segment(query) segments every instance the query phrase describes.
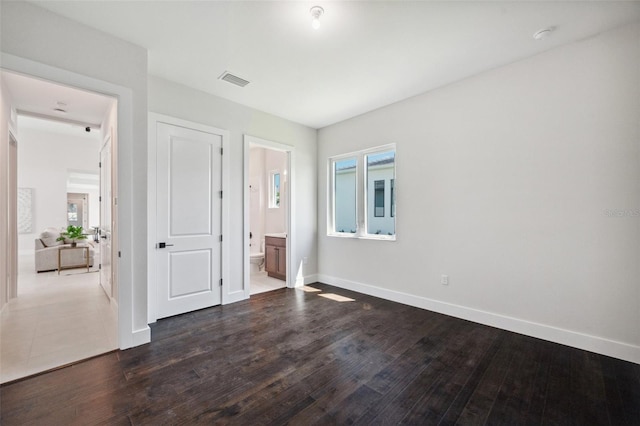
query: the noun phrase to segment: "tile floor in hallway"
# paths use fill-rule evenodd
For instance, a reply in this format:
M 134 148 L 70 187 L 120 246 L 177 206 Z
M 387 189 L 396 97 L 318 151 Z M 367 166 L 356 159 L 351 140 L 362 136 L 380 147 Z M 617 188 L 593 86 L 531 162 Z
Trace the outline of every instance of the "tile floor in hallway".
M 0 384 L 113 350 L 117 348 L 117 315 L 99 284 L 99 273 L 93 268 L 91 273 L 83 269 L 63 270 L 59 276 L 56 271 L 40 273 L 34 272 L 34 257 L 26 255 L 19 257 L 18 297 L 11 300 L 4 308 L 0 316 Z
M 286 283 L 285 281 L 274 278 L 268 276 L 266 271 L 262 271 L 258 273 L 252 273 L 250 277 L 250 294 L 252 295 L 274 290 L 286 287 Z

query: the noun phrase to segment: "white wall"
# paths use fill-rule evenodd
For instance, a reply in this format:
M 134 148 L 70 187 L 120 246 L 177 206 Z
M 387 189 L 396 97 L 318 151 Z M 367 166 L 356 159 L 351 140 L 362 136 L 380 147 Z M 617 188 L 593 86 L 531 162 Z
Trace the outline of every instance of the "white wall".
M 297 229 L 296 245 L 298 258 L 291 261 L 297 265 L 301 263 L 303 257 L 308 257 L 308 264 L 304 265 L 303 275 L 312 276 L 317 273 L 316 256 L 317 197 L 316 130 L 174 83 L 150 75 L 149 80 L 149 110 L 154 112 L 224 129 L 230 131 L 230 152 L 224 154 L 230 156 L 231 193 L 224 197 L 230 203 L 231 219 L 230 228 L 231 292 L 243 290 L 243 134 L 245 134 L 293 146 L 295 147 L 296 188 L 294 209 Z
M 489 324 L 623 358 L 640 363 L 640 214 L 640 25 L 618 29 L 514 63 L 320 130 L 319 135 L 319 278 L 324 281 Z M 327 159 L 331 156 L 388 143 L 397 143 L 397 242 L 326 237 Z M 450 286 L 440 285 L 440 274 L 450 275 Z
M 69 170 L 80 170 L 99 174 L 98 164 L 99 138 L 95 133 L 91 138 L 84 135 L 84 129 L 78 128 L 78 135 L 64 135 L 21 126 L 19 118 L 18 125 L 20 136 L 18 148 L 18 187 L 33 188 L 33 234 L 20 234 L 18 248 L 22 254 L 33 254 L 34 246 L 34 240 L 45 228 L 50 227 L 62 228 L 67 226 L 66 210 L 67 206 L 67 179 Z M 89 200 L 89 209 L 99 211 L 99 205 Z
M 147 134 L 147 50 L 25 2 L 0 2 L 0 49 L 2 53 L 2 66 L 14 71 L 46 78 L 69 85 L 118 96 L 118 139 L 119 143 L 118 162 L 118 206 L 120 231 L 118 273 L 120 285 L 119 316 L 121 347 L 127 347 L 148 341 L 150 333 L 147 323 L 147 253 L 146 248 Z

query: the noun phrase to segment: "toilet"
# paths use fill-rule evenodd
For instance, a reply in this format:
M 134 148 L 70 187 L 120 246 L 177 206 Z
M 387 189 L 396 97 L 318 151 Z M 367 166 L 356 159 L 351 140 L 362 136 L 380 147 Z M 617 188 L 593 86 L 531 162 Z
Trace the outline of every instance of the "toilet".
M 262 239 L 260 245 L 260 251 L 256 252 L 250 251 L 250 273 L 257 273 L 262 271 L 264 264 L 264 239 Z M 253 246 L 252 249 L 253 251 Z

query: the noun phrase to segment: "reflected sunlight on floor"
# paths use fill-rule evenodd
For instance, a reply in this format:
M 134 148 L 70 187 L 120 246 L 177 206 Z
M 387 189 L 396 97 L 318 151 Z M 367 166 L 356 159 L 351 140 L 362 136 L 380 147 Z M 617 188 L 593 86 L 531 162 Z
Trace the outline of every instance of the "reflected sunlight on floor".
M 350 298 L 333 293 L 322 293 L 317 295 L 332 300 L 339 302 L 352 302 L 356 300 L 351 298 Z

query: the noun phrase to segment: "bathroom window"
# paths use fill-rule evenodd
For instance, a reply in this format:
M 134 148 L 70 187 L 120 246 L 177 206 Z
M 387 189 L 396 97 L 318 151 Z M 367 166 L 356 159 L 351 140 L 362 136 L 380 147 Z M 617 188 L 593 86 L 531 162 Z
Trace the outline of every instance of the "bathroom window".
M 328 235 L 362 238 L 395 240 L 395 144 L 329 158 L 330 183 L 329 188 L 328 225 Z
M 280 173 L 277 171 L 271 171 L 269 178 L 269 208 L 280 208 L 280 187 L 281 189 L 280 180 Z

